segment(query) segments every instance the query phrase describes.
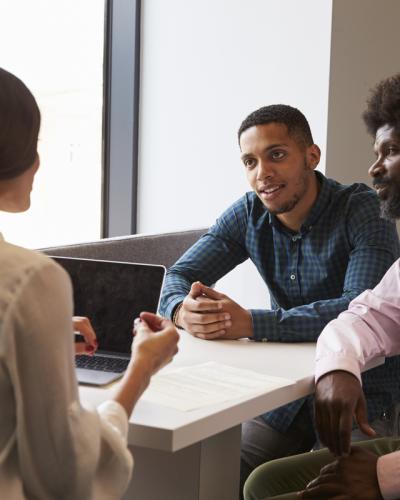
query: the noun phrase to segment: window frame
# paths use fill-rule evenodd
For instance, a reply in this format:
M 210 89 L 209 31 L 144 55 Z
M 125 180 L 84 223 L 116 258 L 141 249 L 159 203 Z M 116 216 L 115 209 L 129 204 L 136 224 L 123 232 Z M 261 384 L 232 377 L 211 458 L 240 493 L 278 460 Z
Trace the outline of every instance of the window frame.
M 104 77 L 103 90 L 103 166 L 101 228 L 101 238 L 134 234 L 137 230 L 137 201 L 139 130 L 140 54 L 141 0 L 106 0 L 105 9 Z

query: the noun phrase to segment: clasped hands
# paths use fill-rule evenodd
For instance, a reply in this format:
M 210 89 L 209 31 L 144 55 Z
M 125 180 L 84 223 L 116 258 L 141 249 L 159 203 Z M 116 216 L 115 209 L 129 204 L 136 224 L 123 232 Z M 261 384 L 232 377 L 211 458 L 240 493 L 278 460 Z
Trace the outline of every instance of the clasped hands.
M 199 282 L 196 282 L 191 285 L 191 290 L 182 303 L 175 319 L 175 323 L 194 336 L 207 340 L 211 340 L 220 338 L 229 339 L 237 339 L 247 337 L 252 337 L 253 333 L 252 320 L 250 312 L 243 308 L 227 296 Z
M 366 403 L 360 382 L 356 377 L 348 372 L 339 370 L 328 373 L 319 379 L 316 388 L 315 399 L 316 423 L 321 442 L 327 446 L 334 456 L 335 460 L 321 469 L 319 476 L 308 484 L 306 489 L 298 494 L 300 498 L 332 498 L 338 500 L 381 500 L 382 498 L 377 477 L 377 456 L 370 451 L 350 444 L 353 418 L 366 437 L 375 437 L 375 431 L 368 425 Z

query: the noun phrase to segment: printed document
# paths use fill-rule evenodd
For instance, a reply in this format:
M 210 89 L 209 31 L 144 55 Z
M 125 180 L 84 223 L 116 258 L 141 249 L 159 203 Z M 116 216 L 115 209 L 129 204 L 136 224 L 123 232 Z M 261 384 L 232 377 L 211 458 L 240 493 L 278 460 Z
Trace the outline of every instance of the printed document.
M 210 405 L 250 395 L 255 395 L 278 388 L 293 384 L 292 380 L 270 376 L 250 370 L 237 368 L 214 362 L 209 362 L 201 364 L 177 368 L 157 374 L 152 377 L 150 385 L 143 395 L 141 399 L 183 411 L 188 411 L 201 408 Z

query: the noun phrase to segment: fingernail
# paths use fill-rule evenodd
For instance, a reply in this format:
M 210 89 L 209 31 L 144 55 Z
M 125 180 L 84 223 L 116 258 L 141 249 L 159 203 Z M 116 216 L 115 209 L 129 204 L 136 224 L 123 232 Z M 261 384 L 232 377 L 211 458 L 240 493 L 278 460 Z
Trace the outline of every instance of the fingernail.
M 135 318 L 133 322 L 133 331 L 135 332 L 137 328 L 140 324 L 141 323 L 141 319 L 139 318 Z
M 226 321 L 224 324 L 225 327 L 230 327 L 232 324 L 232 322 L 230 321 Z
M 226 320 L 230 320 L 231 318 L 230 314 L 226 313 L 225 315 L 224 313 L 224 319 Z

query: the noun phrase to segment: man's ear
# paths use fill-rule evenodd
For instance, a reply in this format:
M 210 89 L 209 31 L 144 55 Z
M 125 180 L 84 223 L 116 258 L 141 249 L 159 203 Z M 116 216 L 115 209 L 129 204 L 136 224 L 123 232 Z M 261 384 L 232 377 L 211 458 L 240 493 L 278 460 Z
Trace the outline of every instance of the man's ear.
M 321 153 L 320 148 L 315 144 L 313 144 L 307 148 L 307 164 L 311 169 L 315 169 L 318 165 L 320 161 Z

